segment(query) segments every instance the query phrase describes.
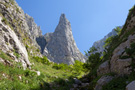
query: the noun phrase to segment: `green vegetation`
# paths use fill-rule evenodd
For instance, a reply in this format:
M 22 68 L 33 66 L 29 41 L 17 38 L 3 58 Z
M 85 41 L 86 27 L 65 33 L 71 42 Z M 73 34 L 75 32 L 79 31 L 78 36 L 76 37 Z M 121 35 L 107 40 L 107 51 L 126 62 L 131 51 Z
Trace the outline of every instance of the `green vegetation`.
M 40 50 L 38 49 L 35 51 L 40 52 Z
M 44 56 L 43 58 L 37 57 L 33 57 L 33 60 L 37 61 L 38 63 L 47 64 L 45 65 L 50 65 L 52 63 L 48 61 L 50 60 L 46 59 L 48 58 Z
M 126 81 L 126 77 L 119 77 L 117 78 L 116 78 L 109 82 L 107 85 L 103 86 L 103 90 L 125 90 L 126 84 L 127 86 Z
M 43 81 L 41 80 L 40 79 L 41 76 L 37 76 L 36 73 L 29 70 L 25 70 L 17 68 L 18 67 L 13 67 L 5 66 L 2 64 L 0 64 L 0 77 L 1 75 L 0 80 L 0 89 L 3 90 L 7 90 L 5 89 L 10 90 L 29 90 L 27 89 L 31 90 L 34 89 L 39 88 L 39 84 Z M 19 78 L 20 77 L 22 78 Z
M 19 8 L 16 6 L 15 7 L 17 12 L 20 13 L 21 13 Z
M 128 20 L 131 19 L 131 15 L 134 14 L 135 14 L 134 10 L 135 12 L 135 5 L 129 10 L 128 19 L 127 17 Z
M 100 53 L 94 53 L 96 54 L 91 54 L 88 58 L 88 59 L 85 65 L 84 65 L 87 69 L 91 71 L 91 70 L 95 70 L 94 69 L 97 65 L 98 64 L 101 62 Z
M 47 57 L 42 57 L 44 58 L 38 57 L 30 57 L 31 64 L 32 63 L 34 63 L 31 68 L 33 69 L 31 70 L 28 69 L 24 70 L 21 68 L 20 67 L 21 63 L 17 63 L 12 66 L 11 66 L 0 64 L 0 89 L 3 90 L 7 89 L 8 90 L 53 90 L 51 89 L 58 90 L 69 90 L 74 82 L 73 78 L 80 78 L 85 74 L 83 66 L 83 63 L 76 60 L 74 65 L 60 64 L 53 63 L 48 61 Z M 0 53 L 0 57 L 5 60 L 10 60 L 14 61 L 10 57 L 1 51 Z M 39 77 L 35 71 L 40 71 L 41 73 Z
M 102 60 L 101 53 L 95 52 L 97 50 L 93 47 L 91 48 L 89 48 L 91 49 L 87 52 L 91 54 L 88 58 L 87 62 L 84 64 L 84 68 L 88 71 L 90 72 L 87 77 L 87 80 L 88 78 L 91 82 L 89 86 L 89 90 L 93 90 L 95 86 L 97 81 L 98 81 L 98 78 L 99 80 L 101 76 L 97 76 L 97 70 L 99 66 L 103 61 Z M 94 52 L 96 53 L 93 53 Z
M 8 23 L 7 19 L 3 17 L 2 22 L 6 24 L 8 24 Z
M 125 90 L 125 88 L 127 85 L 129 83 L 133 81 L 134 79 L 135 81 L 135 76 L 134 78 L 135 74 L 131 73 L 130 75 L 127 75 L 114 78 L 114 79 L 107 84 L 103 86 L 103 90 Z M 128 82 L 128 83 L 127 83 L 127 82 Z
M 13 61 L 11 57 L 10 57 L 6 54 L 0 50 L 0 58 L 4 59 L 5 60 Z
M 27 52 L 29 47 L 27 44 L 26 44 L 26 47 L 25 45 Z
M 13 6 L 15 2 L 14 1 L 14 0 L 8 0 L 10 1 Z
M 116 36 L 112 36 L 106 39 L 104 47 L 105 49 L 103 53 L 103 58 L 102 56 L 103 60 L 103 61 L 110 60 L 110 59 L 115 48 L 120 45 L 120 44 L 124 41 L 120 39 L 121 35 L 121 31 L 123 30 L 118 27 L 117 26 L 114 30 L 118 33 L 117 34 Z M 126 38 L 127 38 L 127 37 L 126 36 Z

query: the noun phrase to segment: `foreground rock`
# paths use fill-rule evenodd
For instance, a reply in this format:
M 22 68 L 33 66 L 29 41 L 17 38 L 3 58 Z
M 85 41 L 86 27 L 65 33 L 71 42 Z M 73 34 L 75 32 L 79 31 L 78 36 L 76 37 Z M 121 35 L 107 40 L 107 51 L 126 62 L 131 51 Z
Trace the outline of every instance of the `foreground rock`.
M 126 90 L 135 90 L 135 81 L 132 81 L 131 83 L 126 86 Z
M 113 78 L 112 76 L 102 76 L 97 82 L 96 86 L 94 90 L 102 90 L 102 86 L 103 86 L 110 82 Z
M 105 74 L 110 73 L 110 68 L 109 61 L 106 61 L 100 65 L 97 71 L 98 76 L 101 75 Z

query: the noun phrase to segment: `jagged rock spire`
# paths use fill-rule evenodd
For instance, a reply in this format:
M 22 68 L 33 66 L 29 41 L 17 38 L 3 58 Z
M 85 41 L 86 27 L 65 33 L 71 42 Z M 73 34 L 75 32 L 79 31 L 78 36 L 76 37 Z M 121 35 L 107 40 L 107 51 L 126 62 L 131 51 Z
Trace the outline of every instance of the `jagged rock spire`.
M 45 50 L 44 55 L 48 55 L 45 53 L 47 49 L 48 51 L 49 58 L 51 55 L 51 59 L 50 57 L 49 59 L 57 63 L 60 63 L 73 64 L 75 60 L 79 60 L 80 61 L 85 62 L 85 59 L 83 55 L 82 55 L 77 47 L 75 42 L 73 36 L 70 23 L 66 18 L 65 14 L 61 14 L 59 23 L 55 30 L 55 31 L 52 35 L 50 40 L 47 44 Z

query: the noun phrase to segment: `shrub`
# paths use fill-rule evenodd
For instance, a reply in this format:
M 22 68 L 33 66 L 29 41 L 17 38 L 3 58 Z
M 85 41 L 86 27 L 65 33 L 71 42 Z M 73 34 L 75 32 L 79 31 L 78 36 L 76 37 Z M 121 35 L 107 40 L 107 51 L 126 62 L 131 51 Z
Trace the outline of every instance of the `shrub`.
M 114 30 L 116 31 L 117 35 L 120 35 L 122 29 L 120 27 L 116 27 Z
M 98 64 L 101 62 L 100 53 L 94 53 L 96 54 L 92 54 L 89 56 L 87 61 L 85 65 L 84 63 L 84 67 L 89 70 L 93 70 L 97 65 Z
M 27 51 L 28 51 L 29 46 L 27 45 L 25 46 Z
M 13 6 L 14 4 L 14 0 L 8 0 L 10 1 Z
M 51 64 L 45 55 L 43 58 L 39 57 L 34 57 L 32 58 L 38 62 L 49 65 Z
M 88 52 L 89 53 L 91 53 L 97 51 L 97 49 L 95 47 L 91 47 Z
M 126 84 L 127 86 L 126 82 L 127 78 L 126 80 L 127 77 L 119 77 L 114 79 L 104 86 L 103 85 L 103 89 L 101 90 L 125 90 Z
M 14 55 L 18 58 L 20 58 L 20 54 L 19 54 L 15 52 L 14 51 Z
M 73 69 L 78 72 L 84 71 L 84 65 L 83 67 L 84 63 L 80 62 L 81 61 L 76 60 L 73 66 Z
M 3 17 L 2 22 L 6 24 L 8 24 L 8 23 L 7 19 Z
M 24 74 L 26 78 L 27 77 L 33 77 L 37 75 L 36 72 L 31 71 L 29 70 L 25 70 Z
M 126 48 L 125 51 L 129 56 L 132 56 L 135 52 L 135 43 L 132 43 L 130 46 L 130 48 Z
M 54 63 L 53 67 L 51 68 L 54 68 L 58 70 L 60 69 L 63 70 L 69 69 L 69 66 L 66 64 L 62 63 L 60 64 Z
M 38 49 L 35 51 L 40 52 L 40 50 Z

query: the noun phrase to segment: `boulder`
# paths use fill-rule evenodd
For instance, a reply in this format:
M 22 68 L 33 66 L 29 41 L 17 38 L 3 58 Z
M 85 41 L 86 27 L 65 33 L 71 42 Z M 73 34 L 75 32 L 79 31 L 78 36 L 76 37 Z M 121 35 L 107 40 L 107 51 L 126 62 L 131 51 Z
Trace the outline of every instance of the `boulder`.
M 40 76 L 40 71 L 36 71 L 37 75 Z
M 108 73 L 110 73 L 110 68 L 109 61 L 106 61 L 100 65 L 97 71 L 97 74 L 98 76 L 101 75 Z
M 126 86 L 126 90 L 135 90 L 135 81 L 133 81 Z
M 89 86 L 89 83 L 83 83 L 82 82 L 81 87 L 84 87 Z
M 132 58 L 127 58 L 129 59 L 118 59 L 115 63 L 114 68 L 111 68 L 112 72 L 114 72 L 120 75 L 129 74 L 131 73 L 131 68 Z
M 73 84 L 73 87 L 76 88 L 78 87 L 78 84 Z
M 0 59 L 0 63 L 7 64 L 5 62 L 1 57 Z
M 79 80 L 75 78 L 74 77 L 75 84 L 80 84 L 83 83 Z
M 110 82 L 113 78 L 112 76 L 102 76 L 97 82 L 96 86 L 94 90 L 102 90 L 102 86 L 103 86 Z

